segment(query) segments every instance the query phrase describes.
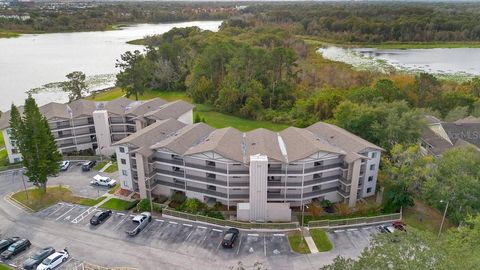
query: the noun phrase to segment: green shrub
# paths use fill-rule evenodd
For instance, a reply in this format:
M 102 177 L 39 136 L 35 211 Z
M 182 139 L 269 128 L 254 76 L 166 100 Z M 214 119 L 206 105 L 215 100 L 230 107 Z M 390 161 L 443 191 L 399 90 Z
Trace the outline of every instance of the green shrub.
M 210 211 L 205 211 L 203 215 L 205 215 L 205 216 L 214 218 L 218 219 L 225 220 L 225 218 L 221 212 L 213 210 L 208 210 Z
M 201 202 L 200 200 L 193 198 L 187 198 L 184 203 L 177 207 L 177 210 L 189 213 L 196 214 L 208 208 L 206 204 Z
M 140 212 L 144 212 L 146 211 L 150 212 L 151 210 L 151 208 L 149 199 L 142 199 L 137 205 L 137 210 Z
M 328 200 L 322 200 L 321 202 L 321 206 L 324 208 L 328 208 L 332 207 L 332 202 Z
M 186 201 L 186 197 L 183 193 L 177 192 L 176 192 L 171 196 L 171 200 L 176 203 L 181 204 Z

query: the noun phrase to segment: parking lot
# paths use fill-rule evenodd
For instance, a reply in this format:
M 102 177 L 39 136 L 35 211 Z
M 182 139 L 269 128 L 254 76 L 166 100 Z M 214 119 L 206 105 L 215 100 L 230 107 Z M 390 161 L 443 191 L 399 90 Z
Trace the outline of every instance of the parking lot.
M 334 245 L 333 251 L 342 251 L 350 249 L 359 250 L 363 250 L 363 248 L 367 247 L 373 234 L 378 233 L 376 226 L 366 226 L 368 227 L 355 228 L 343 229 L 339 229 L 328 231 L 327 235 Z
M 29 258 L 37 251 L 42 248 L 47 247 L 45 246 L 37 246 L 36 243 L 32 243 L 32 244 L 27 250 L 22 252 L 18 254 L 12 258 L 7 260 L 0 260 L 0 262 L 1 262 L 10 266 L 11 267 L 19 269 L 23 269 L 23 262 Z M 81 262 L 73 257 L 72 255 L 66 262 L 61 264 L 57 269 L 70 270 L 74 270 Z M 55 247 L 53 248 L 58 248 L 59 251 L 63 249 L 65 247 Z M 2 238 L 5 237 L 9 237 L 7 236 L 2 236 Z
M 67 171 L 60 172 L 58 176 L 52 177 L 49 178 L 49 185 L 68 185 L 70 189 L 76 195 L 83 197 L 91 198 L 95 198 L 101 196 L 109 190 L 107 187 L 98 186 L 94 186 L 90 185 L 90 182 L 96 174 L 99 174 L 99 172 L 93 169 L 87 172 L 82 172 L 81 166 L 85 161 L 71 161 L 71 164 Z M 110 174 L 100 173 L 102 175 L 108 175 L 114 179 L 118 176 L 118 172 Z
M 174 220 L 162 218 L 154 218 L 150 224 L 135 237 L 128 236 L 125 232 L 132 222 L 133 214 L 118 212 L 114 212 L 102 225 L 94 226 L 89 224 L 90 218 L 99 210 L 95 208 L 63 203 L 59 203 L 34 214 L 38 217 L 43 219 L 66 224 L 97 234 L 108 235 L 126 241 L 174 251 L 186 254 L 195 254 L 195 256 L 209 256 L 213 254 L 226 259 L 240 258 L 246 256 L 270 257 L 275 256 L 289 256 L 296 255 L 291 251 L 286 234 L 280 233 L 275 233 L 242 231 L 232 250 L 220 247 L 225 228 L 206 225 L 199 225 L 185 221 Z

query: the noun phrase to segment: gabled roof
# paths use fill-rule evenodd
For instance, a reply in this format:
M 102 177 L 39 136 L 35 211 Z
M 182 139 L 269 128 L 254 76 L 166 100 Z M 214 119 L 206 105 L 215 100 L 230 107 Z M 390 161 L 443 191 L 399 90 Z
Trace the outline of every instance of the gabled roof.
M 69 107 L 65 104 L 58 103 L 54 102 L 50 102 L 50 103 L 44 105 L 40 107 L 39 106 L 39 110 L 46 118 L 48 120 L 56 118 L 69 119 L 71 118 L 70 111 Z
M 427 123 L 427 124 L 431 125 L 432 124 L 438 124 L 442 122 L 441 120 L 434 116 L 430 115 L 425 115 L 425 119 Z
M 458 120 L 453 123 L 457 124 L 480 124 L 480 118 L 479 118 L 472 116 L 468 116 L 468 117 L 461 119 Z
M 271 131 L 263 128 L 259 128 L 248 132 L 245 135 L 245 154 L 247 157 L 258 154 L 264 155 L 268 156 L 269 159 L 273 159 L 282 162 L 288 162 L 285 158 L 279 145 L 277 133 Z
M 150 149 L 154 149 L 165 148 L 171 151 L 180 155 L 183 155 L 190 147 L 195 145 L 205 139 L 208 135 L 214 131 L 215 129 L 203 123 L 196 123 L 198 124 L 188 125 L 182 128 L 165 139 L 157 143 L 150 147 Z
M 290 127 L 285 129 L 279 133 L 285 146 L 288 158 L 288 162 L 292 162 L 306 158 L 316 153 L 321 152 L 326 152 L 338 154 L 347 154 L 343 150 L 337 147 L 331 145 L 326 141 L 318 137 L 308 130 L 294 127 Z
M 127 108 L 129 104 L 131 104 L 133 101 L 125 97 L 122 97 L 106 102 L 104 108 L 110 113 L 116 114 L 119 115 L 124 115 Z
M 349 132 L 346 130 L 334 125 L 322 122 L 318 122 L 314 124 L 306 128 L 306 129 L 310 131 L 319 137 L 325 140 L 329 143 L 342 149 L 346 151 L 354 152 L 359 153 L 369 148 L 381 151 L 385 151 L 382 148 L 354 134 Z
M 136 104 L 135 103 L 125 111 L 125 114 L 127 114 L 135 116 L 140 116 L 157 109 L 164 105 L 168 103 L 164 100 L 159 98 L 155 98 L 150 100 Z M 169 117 L 167 118 L 163 118 L 162 120 L 170 118 L 175 118 L 173 117 Z
M 144 117 L 153 119 L 157 120 L 161 120 L 171 118 L 175 118 L 175 119 L 179 117 L 185 113 L 193 109 L 193 105 L 182 100 L 179 100 L 165 104 L 156 110 L 145 113 Z
M 113 144 L 114 145 L 122 145 L 126 144 L 130 145 L 134 147 L 148 147 L 157 142 L 166 138 L 171 134 L 175 132 L 185 126 L 185 124 L 177 120 L 173 119 L 166 119 L 168 120 L 158 121 L 136 132 Z
M 453 144 L 443 138 L 434 132 L 429 128 L 426 128 L 422 134 L 421 137 L 423 141 L 429 145 L 429 149 L 428 149 L 433 155 L 438 156 L 442 154 L 447 150 L 451 149 L 453 146 Z
M 231 127 L 226 128 L 218 129 L 214 131 L 206 138 L 203 141 L 187 150 L 184 155 L 192 155 L 200 153 L 214 152 L 226 158 L 239 162 L 244 162 L 242 144 L 243 146 L 243 133 Z
M 84 100 L 86 99 L 82 99 L 71 102 L 67 105 L 71 108 L 72 115 L 73 117 L 86 116 L 91 116 L 94 110 L 95 112 L 96 108 L 96 104 L 94 101 Z
M 443 128 L 452 143 L 455 144 L 457 140 L 461 139 L 474 145 L 477 147 L 480 147 L 480 123 L 464 123 L 460 124 L 456 123 L 442 123 Z
M 0 117 L 0 130 L 2 130 L 8 128 L 10 125 L 10 114 L 11 110 L 4 112 L 3 111 Z M 17 107 L 17 108 L 21 116 L 23 114 L 24 108 L 23 106 L 22 106 Z

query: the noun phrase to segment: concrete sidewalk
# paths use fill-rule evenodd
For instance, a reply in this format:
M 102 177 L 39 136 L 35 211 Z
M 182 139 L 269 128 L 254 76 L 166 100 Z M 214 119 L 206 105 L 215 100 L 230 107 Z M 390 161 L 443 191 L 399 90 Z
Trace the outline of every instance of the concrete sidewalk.
M 309 232 L 309 229 L 307 228 L 302 228 L 302 233 L 307 244 L 309 248 L 311 253 L 314 254 L 319 253 L 318 249 L 314 241 Z

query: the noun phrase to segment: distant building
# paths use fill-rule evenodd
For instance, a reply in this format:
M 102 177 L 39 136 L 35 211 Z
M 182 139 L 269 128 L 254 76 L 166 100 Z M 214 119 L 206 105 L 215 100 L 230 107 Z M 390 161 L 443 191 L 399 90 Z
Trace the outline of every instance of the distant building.
M 167 102 L 158 98 L 146 101 L 135 101 L 122 97 L 108 102 L 97 102 L 86 100 L 79 100 L 66 104 L 51 102 L 39 108 L 42 114 L 47 118 L 49 125 L 58 147 L 59 151 L 63 154 L 89 149 L 95 150 L 97 154 L 108 155 L 115 151 L 111 144 L 121 140 L 146 126 L 152 121 L 173 118 L 185 124 L 192 124 L 192 105 L 183 101 Z M 7 152 L 10 163 L 21 161 L 21 154 L 15 146 L 15 142 L 10 136 L 9 122 L 10 118 L 10 110 L 0 116 L 0 129 L 3 133 Z M 19 107 L 19 111 L 23 113 L 23 107 Z
M 421 147 L 423 151 L 437 157 L 442 155 L 446 151 L 455 147 L 469 145 L 480 150 L 480 118 L 478 118 L 471 116 L 452 122 L 444 122 L 433 116 L 426 116 L 427 124 L 428 128 L 422 133 L 421 140 Z

